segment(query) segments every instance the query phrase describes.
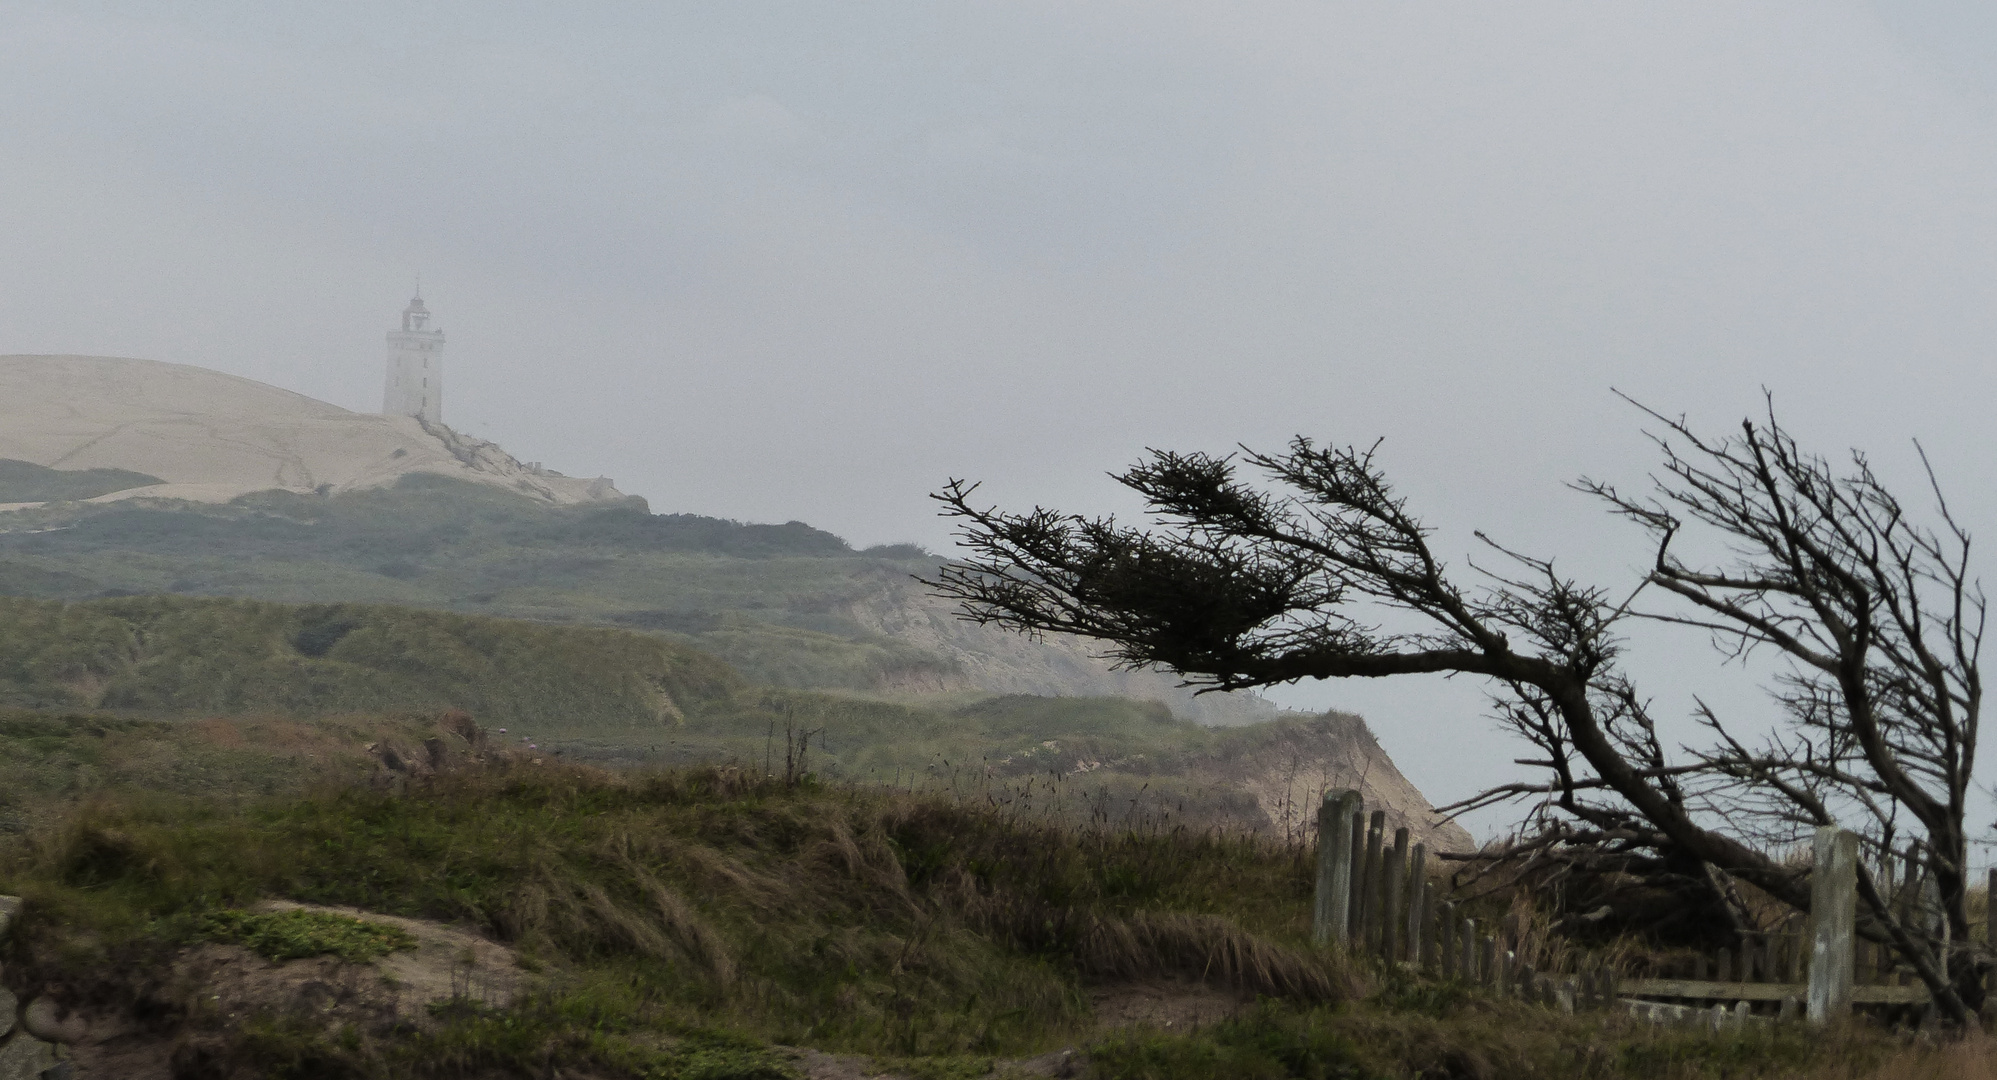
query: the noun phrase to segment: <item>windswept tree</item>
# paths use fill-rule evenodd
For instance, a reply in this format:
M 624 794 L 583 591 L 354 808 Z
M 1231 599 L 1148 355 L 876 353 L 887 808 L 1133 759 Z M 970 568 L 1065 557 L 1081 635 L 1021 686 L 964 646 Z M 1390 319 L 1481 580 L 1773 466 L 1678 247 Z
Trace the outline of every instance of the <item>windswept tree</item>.
M 1499 718 L 1535 749 L 1536 781 L 1501 784 L 1460 806 L 1524 799 L 1534 807 L 1520 851 L 1640 873 L 1683 866 L 1748 882 L 1799 911 L 1811 903 L 1806 869 L 1770 853 L 1824 824 L 1857 830 L 1872 857 L 1860 873 L 1860 934 L 1889 946 L 1925 983 L 1942 1013 L 1963 1024 L 1981 1007 L 1990 950 L 1970 944 L 1966 816 L 1981 705 L 1979 656 L 1986 602 L 1969 568 L 1969 543 L 1928 470 L 1929 510 L 1913 515 L 1855 451 L 1843 466 L 1801 449 L 1769 410 L 1723 438 L 1700 437 L 1683 421 L 1649 413 L 1663 464 L 1638 494 L 1588 479 L 1574 485 L 1647 534 L 1654 553 L 1644 579 L 1610 590 L 1563 577 L 1551 560 L 1507 549 L 1484 537 L 1494 566 L 1456 575 L 1431 547 L 1431 533 L 1390 486 L 1371 449 L 1322 447 L 1300 437 L 1280 453 L 1190 454 L 1158 451 L 1115 478 L 1144 498 L 1151 518 L 1143 527 L 1040 509 L 1018 514 L 974 503 L 977 485 L 957 480 L 936 496 L 959 525 L 964 555 L 927 583 L 973 620 L 1034 634 L 1063 633 L 1098 639 L 1119 664 L 1168 668 L 1202 691 L 1256 688 L 1302 680 L 1448 673 L 1488 678 Z M 1723 659 L 1765 659 L 1779 720 L 1740 719 L 1698 704 L 1699 745 L 1667 746 L 1648 701 L 1618 665 L 1630 620 L 1656 620 L 1711 636 Z M 1872 868 L 1890 855 L 1919 864 L 1931 884 L 1913 904 Z

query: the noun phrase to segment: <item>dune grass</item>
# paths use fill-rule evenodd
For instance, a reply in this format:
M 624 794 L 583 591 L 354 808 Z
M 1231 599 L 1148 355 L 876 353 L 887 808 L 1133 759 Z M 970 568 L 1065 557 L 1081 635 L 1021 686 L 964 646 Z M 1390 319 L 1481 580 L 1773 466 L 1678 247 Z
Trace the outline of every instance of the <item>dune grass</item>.
M 1365 967 L 1349 967 L 1307 945 L 1310 863 L 1301 850 L 1261 839 L 1152 826 L 1077 827 L 1032 809 L 712 767 L 625 774 L 514 759 L 391 790 L 331 785 L 298 796 L 228 800 L 121 792 L 100 796 L 0 847 L 0 889 L 28 899 L 4 972 L 9 986 L 59 981 L 87 1000 L 139 1008 L 208 1042 L 216 1068 L 270 1076 L 542 1076 L 550 1061 L 605 1077 L 778 1077 L 792 1072 L 783 1045 L 874 1055 L 913 1075 L 973 1076 L 1004 1060 L 1073 1045 L 1098 1077 L 1724 1077 L 1932 1075 L 1955 1057 L 1912 1066 L 1890 1038 L 1862 1030 L 1826 1040 L 1799 1030 L 1733 1040 L 1651 1030 L 1599 1014 L 1570 1017 Z M 441 1006 L 425 1023 L 332 1029 L 277 1012 L 225 1021 L 146 998 L 131 972 L 160 970 L 206 927 L 268 896 L 458 923 L 514 945 L 538 981 L 504 1009 L 469 1001 Z M 1100 1028 L 1091 1001 L 1101 989 L 1164 982 L 1217 985 L 1261 1004 L 1189 1031 Z
M 305 798 L 240 803 L 131 797 L 100 800 L 16 845 L 0 872 L 0 889 L 26 895 L 27 979 L 90 971 L 108 985 L 141 957 L 157 957 L 186 940 L 185 926 L 270 896 L 457 922 L 513 943 L 561 989 L 546 1007 L 619 1017 L 637 1030 L 739 1030 L 765 1041 L 917 1056 L 1025 1053 L 1080 1034 L 1087 1018 L 1086 980 L 1200 974 L 1244 991 L 1331 1002 L 1348 989 L 1340 970 L 1303 946 L 1298 861 L 1240 838 L 1084 833 L 934 796 L 865 792 L 710 768 L 621 778 L 579 768 L 521 765 L 438 779 L 418 795 L 348 788 Z

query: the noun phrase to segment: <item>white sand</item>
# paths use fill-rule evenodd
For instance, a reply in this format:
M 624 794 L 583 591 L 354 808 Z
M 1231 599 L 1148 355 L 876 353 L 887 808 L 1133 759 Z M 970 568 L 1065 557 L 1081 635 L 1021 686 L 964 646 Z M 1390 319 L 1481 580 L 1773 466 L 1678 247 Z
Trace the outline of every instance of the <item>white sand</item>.
M 425 472 L 505 487 L 545 501 L 563 504 L 622 498 L 607 478 L 583 479 L 530 469 L 496 446 L 439 427 L 427 430 L 415 418 L 362 414 L 255 381 L 190 366 L 134 359 L 73 356 L 0 355 L 0 456 L 61 469 L 120 468 L 160 477 L 166 484 L 114 493 L 101 498 L 160 497 L 219 503 L 250 492 L 273 489 L 336 492 L 389 485 L 408 473 Z

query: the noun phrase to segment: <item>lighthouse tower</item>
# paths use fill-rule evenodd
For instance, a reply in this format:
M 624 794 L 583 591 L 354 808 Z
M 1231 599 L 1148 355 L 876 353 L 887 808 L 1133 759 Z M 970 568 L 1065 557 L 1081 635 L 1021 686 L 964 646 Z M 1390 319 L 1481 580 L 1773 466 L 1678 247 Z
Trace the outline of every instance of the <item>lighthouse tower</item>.
M 416 417 L 427 425 L 441 425 L 441 355 L 444 342 L 443 331 L 429 327 L 430 315 L 421 297 L 419 290 L 402 314 L 401 328 L 387 333 L 387 371 L 383 412 L 387 415 L 404 415 Z

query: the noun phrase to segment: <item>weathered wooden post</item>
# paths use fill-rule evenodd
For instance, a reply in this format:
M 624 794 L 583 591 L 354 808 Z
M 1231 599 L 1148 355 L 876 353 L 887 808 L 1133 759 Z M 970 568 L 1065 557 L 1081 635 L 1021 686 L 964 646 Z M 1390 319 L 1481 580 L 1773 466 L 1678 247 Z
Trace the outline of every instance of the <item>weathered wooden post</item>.
M 1472 918 L 1464 918 L 1460 925 L 1460 937 L 1461 959 L 1459 974 L 1466 983 L 1475 983 L 1478 977 L 1476 933 L 1476 920 Z
M 1986 901 L 1986 948 L 1997 951 L 1997 867 L 1988 871 Z M 1989 990 L 1997 990 L 1997 966 L 1994 966 L 1989 974 L 1990 984 Z
M 1382 875 L 1382 851 L 1385 816 L 1385 811 L 1374 810 L 1368 820 L 1363 874 L 1359 891 L 1362 926 L 1354 935 L 1366 949 L 1377 952 L 1380 943 Z
M 1918 905 L 1918 916 L 1917 923 L 1930 946 L 1938 963 L 1945 966 L 1951 945 L 1949 924 L 1944 915 L 1938 882 L 1931 863 L 1924 868 L 1916 901 Z
M 1434 884 L 1419 876 L 1414 879 L 1419 890 L 1418 905 L 1411 920 L 1414 936 L 1412 959 L 1419 969 L 1425 972 L 1433 971 L 1437 967 L 1436 958 L 1435 916 L 1436 908 Z M 1422 847 L 1416 848 L 1417 864 L 1421 863 Z
M 1384 859 L 1380 956 L 1390 964 L 1400 960 L 1404 951 L 1406 934 L 1407 868 L 1410 834 L 1406 826 L 1395 830 L 1393 846 Z
M 1404 940 L 1404 958 L 1419 967 L 1424 963 L 1423 943 L 1424 935 L 1423 930 L 1429 914 L 1426 872 L 1426 849 L 1424 844 L 1416 844 L 1410 849 L 1408 868 L 1406 932 Z
M 1348 945 L 1353 948 L 1363 941 L 1364 911 L 1366 815 L 1362 811 L 1352 814 L 1350 826 L 1352 861 L 1350 879 L 1352 892 L 1349 900 Z
M 1438 920 L 1438 950 L 1441 959 L 1440 974 L 1445 979 L 1459 977 L 1459 955 L 1455 947 L 1456 935 L 1455 903 L 1444 900 L 1440 905 L 1440 912 Z
M 1889 850 L 1880 859 L 1879 889 L 1885 904 L 1889 911 L 1897 910 L 1900 883 L 1896 875 L 1896 859 Z M 1873 955 L 1874 978 L 1882 985 L 1892 983 L 1897 960 L 1890 949 L 1881 945 L 1869 949 Z
M 1318 862 L 1313 925 L 1313 941 L 1318 947 L 1337 946 L 1344 949 L 1350 942 L 1352 882 L 1352 831 L 1349 824 L 1360 810 L 1360 793 L 1348 788 L 1338 792 L 1327 792 L 1318 811 Z
M 1813 1024 L 1822 1025 L 1844 1021 L 1851 1013 L 1854 966 L 1853 944 L 1855 935 L 1858 835 L 1834 826 L 1818 827 L 1813 838 L 1812 919 L 1814 926 L 1808 987 L 1807 1016 Z

